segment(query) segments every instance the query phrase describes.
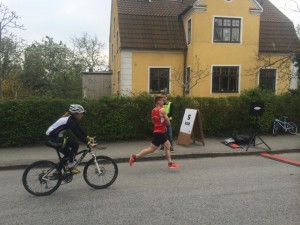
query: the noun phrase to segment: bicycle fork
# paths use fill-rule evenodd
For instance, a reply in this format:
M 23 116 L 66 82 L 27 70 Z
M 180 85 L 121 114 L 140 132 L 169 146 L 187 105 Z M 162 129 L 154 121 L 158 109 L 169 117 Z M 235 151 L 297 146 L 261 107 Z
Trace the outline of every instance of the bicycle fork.
M 96 171 L 98 175 L 101 175 L 102 173 L 102 171 L 101 171 L 97 161 L 96 155 L 93 153 L 91 153 L 92 157 L 93 157 L 96 168 Z

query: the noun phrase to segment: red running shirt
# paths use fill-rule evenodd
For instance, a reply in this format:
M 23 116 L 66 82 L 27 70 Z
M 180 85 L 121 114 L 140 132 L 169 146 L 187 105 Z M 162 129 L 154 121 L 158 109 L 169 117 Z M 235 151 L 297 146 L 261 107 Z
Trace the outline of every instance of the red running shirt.
M 165 133 L 166 131 L 166 123 L 164 119 L 160 114 L 160 109 L 162 108 L 154 108 L 152 111 L 151 115 L 153 124 L 154 124 L 154 128 L 153 133 Z

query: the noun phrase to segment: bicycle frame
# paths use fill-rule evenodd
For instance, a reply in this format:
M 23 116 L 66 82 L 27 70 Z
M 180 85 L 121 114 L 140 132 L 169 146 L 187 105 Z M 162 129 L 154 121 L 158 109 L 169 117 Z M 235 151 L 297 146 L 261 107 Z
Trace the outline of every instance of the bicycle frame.
M 89 152 L 94 160 L 96 167 L 98 173 L 101 174 L 102 174 L 102 173 L 100 169 L 96 159 L 96 155 L 93 150 L 89 145 L 87 148 L 77 153 L 76 155 L 78 155 L 82 154 L 81 156 L 75 164 L 75 167 L 77 167 L 81 162 L 85 156 L 86 156 Z
M 285 131 L 285 133 L 288 129 L 288 122 L 279 120 L 280 119 L 275 119 L 275 123 L 276 121 Z
M 96 159 L 96 155 L 93 150 L 90 146 L 86 146 L 88 147 L 76 153 L 76 157 L 77 155 L 81 155 L 81 156 L 77 161 L 74 166 L 75 167 L 77 167 L 82 161 L 89 152 L 94 160 L 98 174 L 102 174 L 101 170 L 100 169 Z M 59 167 L 61 167 L 66 173 L 66 169 L 63 163 L 69 159 L 68 157 L 63 159 L 60 154 L 58 150 L 57 153 L 59 157 L 60 162 L 59 163 Z M 49 172 L 51 172 L 50 170 Z

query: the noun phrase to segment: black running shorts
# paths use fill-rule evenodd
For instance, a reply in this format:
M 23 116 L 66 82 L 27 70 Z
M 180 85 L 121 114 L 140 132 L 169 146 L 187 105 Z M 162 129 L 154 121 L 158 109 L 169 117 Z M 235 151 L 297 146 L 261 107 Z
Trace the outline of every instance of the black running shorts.
M 165 144 L 165 143 L 168 139 L 165 133 L 153 133 L 153 137 L 152 144 L 158 147 L 159 146 Z

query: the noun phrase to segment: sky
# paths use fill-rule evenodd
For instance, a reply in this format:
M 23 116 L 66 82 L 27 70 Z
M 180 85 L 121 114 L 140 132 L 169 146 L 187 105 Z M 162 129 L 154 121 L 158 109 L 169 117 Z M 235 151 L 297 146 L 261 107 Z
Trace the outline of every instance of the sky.
M 110 19 L 111 5 L 111 0 L 0 0 L 4 4 L 12 11 L 15 11 L 17 15 L 22 17 L 18 20 L 19 24 L 24 24 L 26 30 L 11 30 L 13 33 L 26 40 L 28 44 L 36 41 L 40 42 L 45 36 L 53 37 L 55 42 L 61 41 L 71 47 L 71 38 L 75 36 L 80 37 L 85 32 L 92 36 L 96 35 L 99 41 L 105 43 L 105 53 L 108 54 Z M 284 10 L 284 8 L 289 8 L 289 6 L 285 7 L 285 3 L 289 0 L 271 0 L 271 2 L 287 15 L 295 24 L 300 24 L 300 13 L 293 13 L 288 10 Z M 299 3 L 300 8 L 300 0 L 292 0 Z
M 0 0 L 4 4 L 12 11 L 15 11 L 17 15 L 21 17 L 18 21 L 19 24 L 23 24 L 26 30 L 11 30 L 11 32 L 22 38 L 29 44 L 35 41 L 39 42 L 46 36 L 53 37 L 55 42 L 61 41 L 71 47 L 71 38 L 75 36 L 80 37 L 85 32 L 92 36 L 96 35 L 99 41 L 104 42 L 106 51 L 108 51 L 109 39 L 110 18 L 111 0 Z

